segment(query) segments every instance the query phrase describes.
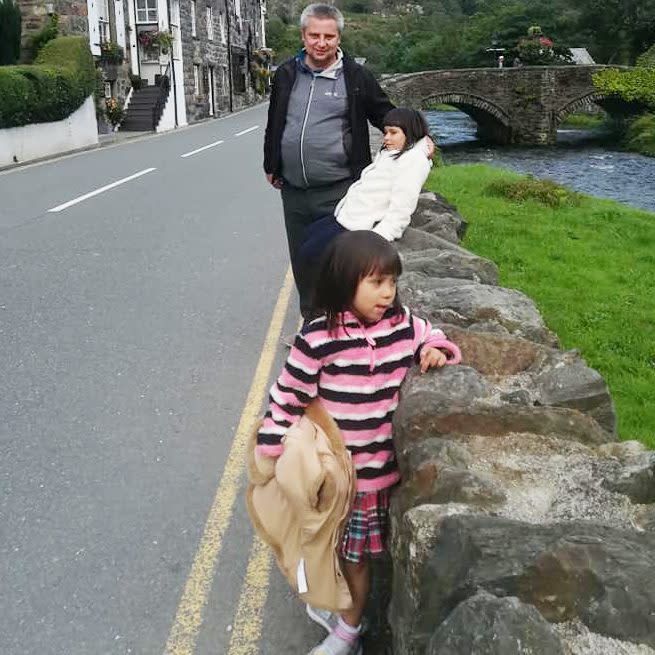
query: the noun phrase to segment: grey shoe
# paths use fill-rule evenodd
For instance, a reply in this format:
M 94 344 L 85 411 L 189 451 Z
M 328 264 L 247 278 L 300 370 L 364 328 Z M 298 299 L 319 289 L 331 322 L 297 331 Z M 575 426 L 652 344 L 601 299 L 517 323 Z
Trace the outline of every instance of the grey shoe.
M 315 608 L 307 604 L 306 609 L 308 616 L 316 623 L 325 629 L 329 633 L 334 629 L 338 621 L 338 614 L 325 609 Z M 361 629 L 360 634 L 365 634 L 369 628 L 367 618 L 363 616 L 361 623 Z

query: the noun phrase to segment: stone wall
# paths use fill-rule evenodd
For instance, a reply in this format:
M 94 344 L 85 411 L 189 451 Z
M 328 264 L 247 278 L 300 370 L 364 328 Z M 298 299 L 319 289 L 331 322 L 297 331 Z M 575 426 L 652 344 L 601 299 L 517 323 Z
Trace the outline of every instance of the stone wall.
M 610 393 L 600 374 L 587 366 L 578 352 L 560 350 L 556 336 L 548 329 L 533 302 L 521 292 L 499 287 L 496 265 L 459 247 L 466 225 L 453 207 L 434 194 L 425 193 L 399 246 L 405 270 L 400 286 L 404 301 L 447 333 L 463 349 L 463 364 L 424 374 L 412 372 L 404 383 L 394 421 L 394 438 L 403 480 L 392 501 L 392 538 L 393 582 L 389 615 L 395 655 L 551 654 L 598 655 L 655 654 L 655 455 L 636 442 L 617 443 L 616 418 Z
M 27 59 L 30 52 L 32 37 L 45 26 L 49 19 L 47 4 L 44 0 L 17 0 L 22 16 L 21 57 L 23 61 Z M 52 9 L 59 19 L 59 31 L 60 35 L 77 34 L 88 35 L 88 17 L 86 0 L 52 0 Z

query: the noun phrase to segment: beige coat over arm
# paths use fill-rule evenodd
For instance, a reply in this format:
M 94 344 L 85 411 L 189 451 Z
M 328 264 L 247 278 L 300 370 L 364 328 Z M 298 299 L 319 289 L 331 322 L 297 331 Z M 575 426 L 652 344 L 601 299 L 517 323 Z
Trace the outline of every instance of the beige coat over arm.
M 284 451 L 277 459 L 260 456 L 256 449 L 256 431 L 248 449 L 249 484 L 246 495 L 248 510 L 256 532 L 272 549 L 281 571 L 301 599 L 314 607 L 342 611 L 352 607 L 351 596 L 340 567 L 338 547 L 354 501 L 356 479 L 351 457 L 335 422 L 320 405 L 318 401 L 313 401 L 307 408 L 303 417 L 288 430 L 283 440 Z

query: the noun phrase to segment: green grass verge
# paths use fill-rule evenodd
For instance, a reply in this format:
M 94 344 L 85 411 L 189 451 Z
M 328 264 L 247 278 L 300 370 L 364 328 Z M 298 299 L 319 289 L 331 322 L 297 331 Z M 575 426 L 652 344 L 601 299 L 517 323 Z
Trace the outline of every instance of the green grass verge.
M 567 128 L 589 129 L 600 128 L 606 123 L 606 116 L 597 114 L 574 113 L 567 116 L 565 120 L 560 125 L 560 127 Z
M 502 286 L 520 289 L 536 302 L 548 326 L 559 335 L 563 348 L 578 348 L 589 365 L 599 370 L 609 384 L 617 409 L 621 439 L 637 439 L 655 449 L 655 271 L 655 215 L 614 202 L 583 196 L 578 206 L 565 205 L 553 207 L 533 199 L 514 201 L 491 194 L 489 185 L 522 179 L 519 175 L 482 165 L 458 165 L 436 168 L 430 175 L 428 187 L 444 196 L 456 206 L 470 224 L 463 246 L 499 265 Z
M 454 106 L 446 104 L 440 103 L 427 103 L 421 108 L 425 111 L 457 112 L 461 110 Z

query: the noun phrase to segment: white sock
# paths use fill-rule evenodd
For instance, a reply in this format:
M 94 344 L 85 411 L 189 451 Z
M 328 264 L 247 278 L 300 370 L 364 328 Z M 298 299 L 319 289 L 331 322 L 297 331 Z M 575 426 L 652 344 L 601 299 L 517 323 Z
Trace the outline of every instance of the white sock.
M 359 635 L 361 631 L 361 622 L 358 626 L 354 627 L 350 625 L 340 616 L 339 616 L 337 624 L 335 631 L 338 631 L 339 627 L 343 632 L 345 637 L 346 634 L 349 638 L 349 641 L 354 641 Z
M 360 624 L 355 628 L 347 624 L 340 616 L 337 624 L 333 631 L 321 642 L 321 652 L 325 652 L 328 655 L 348 655 L 353 645 L 357 640 L 362 629 Z
M 356 641 L 361 631 L 361 624 L 356 627 L 349 626 L 340 616 L 337 625 L 333 631 L 325 639 L 321 644 L 327 655 L 347 655 L 352 646 Z

